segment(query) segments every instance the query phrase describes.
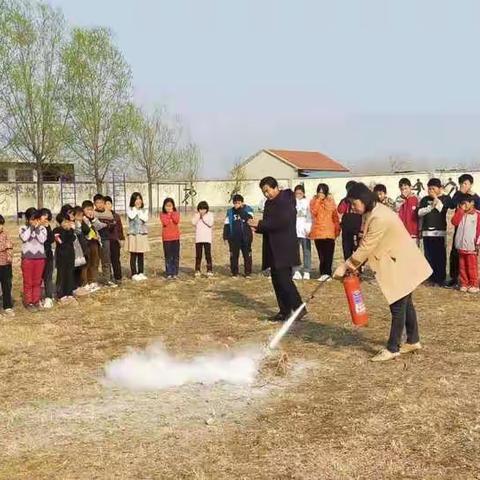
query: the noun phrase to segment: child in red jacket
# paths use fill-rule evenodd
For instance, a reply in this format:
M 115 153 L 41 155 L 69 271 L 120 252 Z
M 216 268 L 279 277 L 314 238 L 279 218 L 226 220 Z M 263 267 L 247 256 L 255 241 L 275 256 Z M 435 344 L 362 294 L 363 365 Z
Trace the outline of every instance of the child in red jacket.
M 176 209 L 174 200 L 171 198 L 166 198 L 163 203 L 160 219 L 162 226 L 162 235 L 166 268 L 166 275 L 168 279 L 173 279 L 177 278 L 179 269 L 180 241 L 180 231 L 179 227 L 180 219 L 180 214 Z
M 459 266 L 460 272 L 459 276 L 460 290 L 464 292 L 475 293 L 479 293 L 478 266 L 478 254 L 480 246 L 480 212 L 475 209 L 475 200 L 473 196 L 465 193 L 452 219 L 452 224 L 457 228 L 454 242 L 459 254 Z
M 411 181 L 407 178 L 402 178 L 399 182 L 399 187 L 401 194 L 396 200 L 395 204 L 395 208 L 406 229 L 412 238 L 418 241 L 419 235 L 418 212 L 417 214 L 419 200 L 417 196 L 412 191 Z

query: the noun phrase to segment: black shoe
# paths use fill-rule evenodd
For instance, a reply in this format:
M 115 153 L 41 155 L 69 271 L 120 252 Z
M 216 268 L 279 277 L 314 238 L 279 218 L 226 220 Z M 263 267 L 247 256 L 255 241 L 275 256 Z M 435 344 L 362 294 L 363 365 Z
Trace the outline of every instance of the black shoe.
M 283 313 L 279 312 L 275 315 L 270 317 L 268 317 L 268 321 L 275 322 L 282 322 L 286 320 L 286 316 Z
M 444 288 L 451 289 L 458 287 L 458 285 L 457 281 L 452 279 L 452 280 L 449 281 L 444 283 L 443 286 Z

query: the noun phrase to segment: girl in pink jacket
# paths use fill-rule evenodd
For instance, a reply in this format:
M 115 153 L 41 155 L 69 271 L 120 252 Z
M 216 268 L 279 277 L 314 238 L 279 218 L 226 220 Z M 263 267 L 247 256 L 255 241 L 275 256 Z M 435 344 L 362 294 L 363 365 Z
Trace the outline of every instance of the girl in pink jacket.
M 209 277 L 213 276 L 213 270 L 211 250 L 212 238 L 213 237 L 212 232 L 214 220 L 213 213 L 209 212 L 209 207 L 207 201 L 201 201 L 197 207 L 197 212 L 192 219 L 192 223 L 195 227 L 195 234 L 196 238 L 195 243 L 196 252 L 195 269 L 195 276 L 197 277 L 201 275 L 201 264 L 203 251 L 205 251 L 205 255 L 207 266 L 207 276 Z

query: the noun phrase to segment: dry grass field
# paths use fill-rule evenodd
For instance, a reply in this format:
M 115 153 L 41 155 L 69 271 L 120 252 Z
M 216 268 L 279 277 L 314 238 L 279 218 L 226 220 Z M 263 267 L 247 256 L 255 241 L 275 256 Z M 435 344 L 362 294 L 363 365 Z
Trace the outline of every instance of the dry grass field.
M 218 226 L 214 248 L 215 278 L 193 279 L 193 231 L 184 217 L 180 279 L 171 283 L 162 278 L 163 258 L 158 225 L 151 225 L 152 250 L 147 258 L 148 283 L 126 281 L 119 289 L 105 290 L 79 300 L 79 306 L 63 306 L 29 315 L 21 306 L 19 264 L 16 258 L 14 292 L 17 303 L 15 318 L 0 318 L 0 479 L 299 479 L 480 479 L 480 298 L 442 289 L 419 288 L 415 296 L 424 351 L 386 364 L 372 364 L 368 358 L 385 343 L 389 326 L 389 309 L 376 284 L 363 284 L 371 323 L 365 330 L 352 328 L 342 287 L 338 282 L 328 283 L 310 305 L 308 321 L 299 322 L 283 342 L 278 356 L 263 364 L 254 386 L 193 385 L 159 391 L 135 393 L 101 385 L 104 363 L 125 354 L 129 347 L 142 348 L 160 339 L 170 352 L 182 357 L 265 343 L 278 326 L 263 320 L 275 311 L 275 302 L 269 279 L 259 274 L 249 280 L 228 278 L 227 255 Z M 257 273 L 260 260 L 260 238 L 253 245 Z M 317 284 L 314 280 L 299 285 L 306 296 Z

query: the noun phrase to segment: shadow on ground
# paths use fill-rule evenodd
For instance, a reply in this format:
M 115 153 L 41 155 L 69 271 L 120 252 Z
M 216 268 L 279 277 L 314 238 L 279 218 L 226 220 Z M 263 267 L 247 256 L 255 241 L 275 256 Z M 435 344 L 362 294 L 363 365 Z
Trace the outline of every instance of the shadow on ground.
M 383 345 L 383 343 L 376 340 L 368 339 L 364 338 L 364 332 L 359 329 L 342 327 L 344 326 L 317 323 L 309 320 L 296 322 L 289 333 L 291 336 L 296 337 L 304 341 L 321 345 L 325 345 L 333 348 L 350 347 L 359 348 L 369 353 L 377 353 L 379 345 Z

